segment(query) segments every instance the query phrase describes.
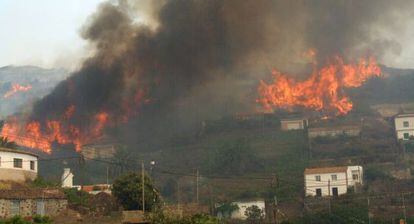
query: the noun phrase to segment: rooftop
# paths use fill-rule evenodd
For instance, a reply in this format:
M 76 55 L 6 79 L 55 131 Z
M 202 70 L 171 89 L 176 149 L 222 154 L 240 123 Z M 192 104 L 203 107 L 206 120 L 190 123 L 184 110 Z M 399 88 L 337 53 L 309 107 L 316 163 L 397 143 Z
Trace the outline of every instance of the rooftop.
M 304 173 L 305 175 L 312 174 L 318 174 L 335 173 L 340 173 L 347 172 L 347 166 L 340 166 L 336 167 L 330 167 L 312 168 L 306 168 Z
M 396 118 L 410 117 L 414 117 L 414 113 L 408 113 L 406 114 L 400 114 L 396 115 Z
M 29 155 L 37 157 L 39 156 L 35 154 L 30 152 L 16 149 L 12 149 L 8 148 L 0 147 L 0 152 L 8 152 L 17 153 Z

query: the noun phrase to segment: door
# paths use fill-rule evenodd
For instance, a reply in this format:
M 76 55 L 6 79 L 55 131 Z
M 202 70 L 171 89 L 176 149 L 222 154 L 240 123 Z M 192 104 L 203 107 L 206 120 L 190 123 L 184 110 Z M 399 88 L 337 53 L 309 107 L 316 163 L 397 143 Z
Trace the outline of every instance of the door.
M 45 202 L 42 200 L 37 200 L 36 203 L 36 214 L 44 216 L 45 214 Z
M 333 187 L 332 190 L 333 197 L 334 196 L 338 196 L 338 188 L 337 187 Z
M 19 215 L 20 215 L 20 201 L 16 200 L 12 200 L 10 203 L 10 213 L 12 216 Z
M 317 197 L 321 197 L 322 195 L 321 189 L 319 188 L 317 188 L 316 191 L 316 195 Z

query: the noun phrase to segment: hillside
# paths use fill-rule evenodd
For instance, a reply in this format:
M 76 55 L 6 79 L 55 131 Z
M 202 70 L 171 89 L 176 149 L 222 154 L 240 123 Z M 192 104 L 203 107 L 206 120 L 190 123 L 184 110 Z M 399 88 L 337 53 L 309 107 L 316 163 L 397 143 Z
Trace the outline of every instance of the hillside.
M 3 118 L 14 113 L 19 112 L 25 109 L 24 106 L 46 95 L 62 80 L 68 76 L 68 72 L 63 69 L 45 69 L 34 66 L 6 66 L 0 68 L 0 118 Z

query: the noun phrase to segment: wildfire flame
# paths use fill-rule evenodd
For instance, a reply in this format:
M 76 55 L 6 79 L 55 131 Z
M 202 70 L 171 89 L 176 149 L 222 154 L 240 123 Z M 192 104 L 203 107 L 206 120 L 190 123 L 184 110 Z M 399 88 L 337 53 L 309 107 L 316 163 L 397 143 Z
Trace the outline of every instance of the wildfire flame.
M 373 56 L 366 59 L 361 58 L 358 63 L 350 64 L 345 64 L 341 57 L 336 56 L 326 65 L 317 70 L 317 64 L 314 60 L 313 70 L 309 78 L 303 81 L 297 81 L 292 79 L 290 75 L 284 74 L 276 70 L 272 70 L 273 82 L 268 84 L 262 80 L 258 88 L 259 98 L 257 101 L 263 106 L 265 110 L 271 111 L 276 108 L 290 109 L 299 106 L 316 110 L 333 111 L 338 115 L 347 114 L 353 107 L 351 100 L 345 94 L 345 89 L 358 87 L 371 77 L 381 75 L 381 69 Z M 314 57 L 314 51 L 312 51 L 311 57 Z
M 0 135 L 7 137 L 10 140 L 27 147 L 39 149 L 47 153 L 50 153 L 52 149 L 52 143 L 55 142 L 61 144 L 73 144 L 78 152 L 82 145 L 88 143 L 88 142 L 101 136 L 104 128 L 107 124 L 109 119 L 108 113 L 104 112 L 96 113 L 90 132 L 86 133 L 82 133 L 81 128 L 73 125 L 67 124 L 64 121 L 70 118 L 70 113 L 73 113 L 75 107 L 72 105 L 66 110 L 63 121 L 55 120 L 47 120 L 43 127 L 39 121 L 32 121 L 25 123 L 21 121 L 15 116 L 8 119 L 4 125 Z
M 25 85 L 16 84 L 12 84 L 12 88 L 2 96 L 5 98 L 8 98 L 14 95 L 19 92 L 24 92 L 29 91 L 32 87 L 31 85 L 23 86 Z
M 132 117 L 137 116 L 139 111 L 143 105 L 152 102 L 146 96 L 146 91 L 142 89 L 137 89 L 135 94 L 131 99 L 125 98 L 122 104 L 122 108 L 112 111 L 103 109 L 99 112 L 88 115 L 83 115 L 77 110 L 75 105 L 70 105 L 59 115 L 54 118 L 40 121 L 34 120 L 24 116 L 12 116 L 7 119 L 1 131 L 1 136 L 7 137 L 11 141 L 15 141 L 18 145 L 41 150 L 47 153 L 51 153 L 53 143 L 57 143 L 61 145 L 71 144 L 75 146 L 76 151 L 80 151 L 83 145 L 91 143 L 103 136 L 104 130 L 108 126 L 112 127 L 120 123 L 125 123 Z

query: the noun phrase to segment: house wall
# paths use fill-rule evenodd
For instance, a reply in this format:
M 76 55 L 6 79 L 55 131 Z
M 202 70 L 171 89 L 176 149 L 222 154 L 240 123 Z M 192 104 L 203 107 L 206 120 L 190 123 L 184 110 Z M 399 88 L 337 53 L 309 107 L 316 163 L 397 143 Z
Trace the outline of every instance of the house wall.
M 404 140 L 404 133 L 408 133 L 410 137 L 411 136 L 414 136 L 414 116 L 412 117 L 396 117 L 395 120 L 395 128 L 398 140 Z M 404 127 L 404 122 L 408 122 L 408 127 Z
M 281 123 L 281 129 L 284 130 L 300 130 L 305 128 L 306 124 L 306 120 L 282 120 Z
M 362 166 L 348 166 L 347 172 L 348 180 L 348 186 L 353 186 L 357 184 L 363 184 L 363 170 Z M 354 174 L 358 175 L 358 179 L 353 180 L 353 174 Z
M 50 216 L 56 216 L 67 208 L 67 199 L 43 199 L 45 205 L 45 215 Z M 20 199 L 20 211 L 19 215 L 23 217 L 34 216 L 37 212 L 37 201 L 42 199 Z M 11 212 L 12 200 L 10 199 L 0 199 L 0 218 L 9 218 L 15 216 Z
M 247 216 L 245 214 L 247 208 L 252 206 L 255 205 L 261 209 L 262 210 L 264 215 L 265 215 L 265 202 L 263 201 L 251 201 L 247 202 L 236 202 L 232 203 L 238 205 L 239 209 L 235 211 L 231 214 L 231 218 L 234 219 L 239 219 L 243 220 L 247 219 Z
M 33 180 L 37 177 L 38 165 L 38 159 L 36 156 L 25 154 L 12 152 L 8 152 L 0 151 L 0 180 L 10 180 L 20 182 L 25 181 L 28 179 Z M 18 168 L 14 167 L 14 161 L 13 163 L 14 158 L 22 159 L 22 168 Z M 34 168 L 32 171 L 30 168 L 30 161 L 34 161 Z
M 347 193 L 347 188 L 348 184 L 347 180 L 347 174 L 344 172 L 340 173 L 335 173 L 313 174 L 309 174 L 305 175 L 305 188 L 306 196 L 316 196 L 316 193 L 317 189 L 321 189 L 322 196 L 332 196 L 332 188 L 338 188 L 338 195 L 339 195 Z M 337 175 L 337 180 L 332 180 L 332 175 Z M 316 181 L 316 176 L 320 176 L 321 180 L 320 181 Z

